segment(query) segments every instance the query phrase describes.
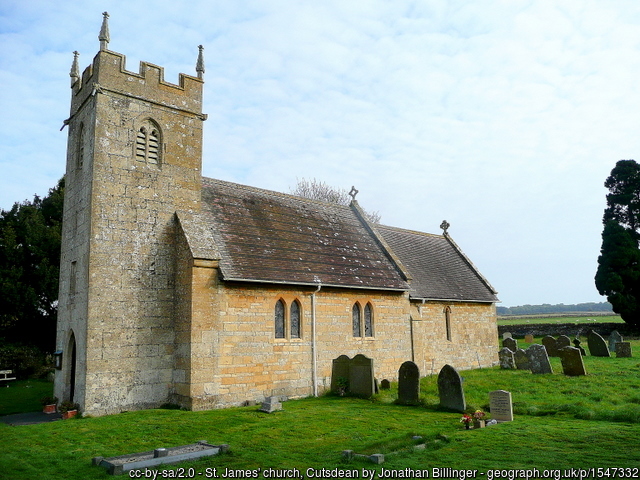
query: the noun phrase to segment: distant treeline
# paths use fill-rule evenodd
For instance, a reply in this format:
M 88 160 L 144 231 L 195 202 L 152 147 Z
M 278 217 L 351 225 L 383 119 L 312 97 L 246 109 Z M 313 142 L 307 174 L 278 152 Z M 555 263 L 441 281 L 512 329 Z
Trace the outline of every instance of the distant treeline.
M 581 313 L 595 312 L 602 313 L 609 313 L 613 314 L 612 305 L 607 302 L 601 302 L 599 303 L 592 302 L 569 305 L 561 304 L 553 305 L 549 304 L 535 305 L 528 305 L 509 307 L 496 306 L 497 315 L 525 315 L 548 314 L 563 314 L 580 312 Z

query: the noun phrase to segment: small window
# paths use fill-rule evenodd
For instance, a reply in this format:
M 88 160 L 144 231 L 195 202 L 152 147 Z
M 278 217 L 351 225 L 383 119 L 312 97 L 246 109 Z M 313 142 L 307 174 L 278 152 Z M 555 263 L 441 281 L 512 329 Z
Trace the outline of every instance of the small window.
M 277 300 L 275 307 L 275 338 L 285 338 L 285 306 L 283 300 Z
M 360 319 L 361 315 L 361 310 L 359 305 L 360 304 L 356 303 L 353 305 L 352 312 L 353 336 L 356 337 L 361 337 L 362 335 L 361 323 Z
M 69 292 L 71 296 L 75 296 L 77 289 L 77 263 L 76 261 L 72 261 L 70 267 L 70 279 Z
M 365 337 L 374 337 L 373 328 L 373 316 L 371 304 L 368 303 L 365 307 L 364 312 L 364 321 Z
M 290 316 L 290 338 L 300 338 L 301 334 L 300 321 L 300 305 L 298 301 L 294 301 L 291 305 Z
M 152 165 L 159 165 L 161 158 L 161 140 L 160 129 L 155 123 L 148 119 L 138 130 L 136 134 L 135 153 L 136 160 Z
M 79 129 L 77 139 L 76 163 L 76 168 L 80 170 L 83 166 L 84 160 L 84 143 L 85 139 L 84 128 L 84 124 L 80 122 Z
M 446 339 L 451 342 L 451 309 L 448 305 L 445 309 L 445 319 Z

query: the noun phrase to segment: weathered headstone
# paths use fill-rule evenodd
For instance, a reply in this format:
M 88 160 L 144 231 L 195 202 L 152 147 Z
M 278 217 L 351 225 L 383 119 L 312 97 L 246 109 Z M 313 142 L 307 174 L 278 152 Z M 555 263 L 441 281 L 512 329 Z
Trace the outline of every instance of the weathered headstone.
M 383 390 L 389 390 L 390 388 L 390 381 L 387 379 L 383 379 L 380 383 L 380 389 Z
M 631 344 L 630 342 L 617 342 L 616 345 L 615 354 L 616 352 L 616 357 L 621 358 L 628 357 L 632 357 L 632 353 Z
M 511 393 L 503 390 L 497 390 L 489 393 L 489 401 L 491 418 L 497 420 L 498 422 L 505 421 L 513 421 L 513 410 Z
M 418 367 L 413 361 L 405 361 L 400 367 L 398 373 L 398 403 L 405 405 L 415 405 L 419 403 L 420 385 L 420 376 Z
M 556 348 L 558 351 L 563 348 L 566 347 L 571 346 L 571 341 L 569 337 L 565 335 L 561 335 L 557 338 L 556 343 Z
M 530 370 L 530 361 L 528 356 L 524 349 L 519 349 L 514 353 L 514 358 L 515 364 L 517 369 L 526 370 Z
M 524 339 L 525 343 L 529 343 L 530 344 L 534 343 L 534 336 L 531 334 L 526 334 Z
M 332 392 L 338 392 L 340 384 L 343 383 L 348 382 L 349 378 L 349 373 L 351 361 L 347 355 L 341 355 L 332 361 L 332 368 L 331 385 L 330 387 Z
M 361 354 L 358 354 L 351 360 L 349 372 L 349 393 L 367 398 L 371 397 L 375 392 L 375 387 L 373 370 L 373 359 L 367 357 Z
M 581 352 L 578 348 L 567 346 L 559 350 L 562 365 L 564 374 L 570 376 L 577 376 L 586 375 L 586 371 L 584 365 Z
M 610 352 L 606 342 L 597 332 L 591 330 L 588 335 L 587 339 L 589 351 L 590 355 L 598 357 L 610 357 Z
M 512 338 L 508 338 L 503 340 L 503 347 L 507 348 L 512 351 L 510 352 L 514 352 L 518 349 L 517 340 L 516 340 Z
M 514 352 L 506 347 L 504 347 L 498 352 L 500 368 L 505 369 L 514 369 L 515 367 Z
M 540 374 L 553 373 L 546 349 L 543 345 L 537 344 L 532 344 L 526 351 L 529 358 L 531 372 L 535 374 Z
M 512 338 L 512 333 L 510 332 L 504 332 L 502 335 L 502 339 L 504 340 L 508 338 Z
M 576 336 L 573 341 L 574 347 L 579 349 L 581 353 L 582 356 L 586 356 L 586 352 L 584 348 L 581 345 L 581 341 Z
M 278 397 L 273 396 L 271 397 L 267 397 L 261 406 L 260 411 L 268 413 L 271 413 L 275 411 L 282 410 L 282 405 L 280 402 Z
M 615 352 L 616 350 L 616 343 L 621 342 L 623 342 L 623 338 L 621 334 L 616 330 L 615 330 L 611 332 L 611 333 L 608 340 L 609 350 L 611 352 Z
M 461 377 L 455 368 L 447 364 L 443 366 L 438 375 L 438 386 L 440 405 L 445 408 L 456 411 L 463 412 L 466 408 L 466 403 L 463 390 Z
M 553 336 L 547 335 L 542 339 L 542 343 L 546 349 L 548 357 L 558 357 L 556 340 Z

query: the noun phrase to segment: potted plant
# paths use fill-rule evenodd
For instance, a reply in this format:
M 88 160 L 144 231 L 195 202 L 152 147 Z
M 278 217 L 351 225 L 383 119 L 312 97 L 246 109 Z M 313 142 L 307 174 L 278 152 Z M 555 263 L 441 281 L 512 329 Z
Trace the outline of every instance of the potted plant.
M 464 424 L 466 430 L 470 429 L 471 423 L 473 422 L 473 418 L 471 415 L 467 414 L 463 414 L 463 415 L 460 420 L 460 422 Z
M 74 417 L 78 413 L 79 405 L 80 404 L 69 401 L 65 401 L 60 404 L 59 410 L 62 414 L 62 419 L 66 419 Z
M 485 426 L 485 419 L 486 413 L 481 410 L 476 410 L 473 415 L 473 418 L 474 428 L 484 428 Z
M 41 403 L 43 406 L 43 412 L 46 414 L 51 414 L 56 413 L 56 409 L 58 401 L 58 398 L 54 396 L 45 396 L 41 399 Z

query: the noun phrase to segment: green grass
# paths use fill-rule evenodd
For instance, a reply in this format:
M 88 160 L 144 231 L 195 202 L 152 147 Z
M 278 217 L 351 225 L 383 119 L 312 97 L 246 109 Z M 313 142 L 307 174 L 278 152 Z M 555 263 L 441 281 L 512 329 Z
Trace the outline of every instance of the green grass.
M 479 430 L 465 431 L 459 421 L 461 414 L 439 411 L 435 375 L 421 380 L 422 406 L 412 407 L 394 405 L 397 385 L 370 400 L 326 396 L 285 402 L 283 411 L 265 414 L 252 407 L 196 412 L 157 409 L 95 418 L 84 418 L 36 425 L 12 427 L 0 423 L 0 438 L 4 441 L 0 458 L 0 478 L 77 479 L 110 478 L 103 469 L 90 465 L 93 456 L 111 456 L 185 444 L 205 439 L 213 443 L 229 443 L 232 453 L 181 465 L 195 468 L 196 478 L 204 478 L 216 467 L 219 475 L 226 469 L 298 468 L 304 476 L 306 469 L 377 470 L 430 469 L 437 466 L 464 469 L 558 469 L 600 467 L 639 467 L 640 453 L 637 444 L 640 434 L 640 358 L 585 358 L 587 377 L 567 377 L 563 375 L 559 359 L 552 359 L 554 375 L 534 375 L 530 372 L 492 368 L 462 372 L 468 409 L 488 409 L 488 392 L 498 389 L 512 391 L 515 421 Z M 358 460 L 345 462 L 340 453 L 347 449 L 360 453 L 385 453 L 386 462 L 380 467 Z M 414 450 L 413 434 L 423 436 L 424 449 Z M 4 404 L 7 392 L 13 388 L 0 390 L 0 404 Z M 635 350 L 640 349 L 640 341 L 631 341 Z M 32 393 L 34 388 L 21 390 Z
M 18 413 L 37 411 L 43 409 L 39 399 L 48 395 L 53 396 L 53 383 L 43 380 L 17 380 L 9 383 L 9 387 L 0 387 L 0 416 Z
M 497 322 L 499 326 L 508 325 L 542 324 L 549 323 L 558 323 L 562 324 L 567 323 L 575 323 L 587 325 L 601 323 L 624 323 L 624 322 L 619 315 L 591 315 L 577 316 L 569 315 L 565 316 L 557 315 L 551 315 L 547 316 L 543 315 L 531 315 L 533 316 L 511 317 L 502 317 L 498 316 Z

